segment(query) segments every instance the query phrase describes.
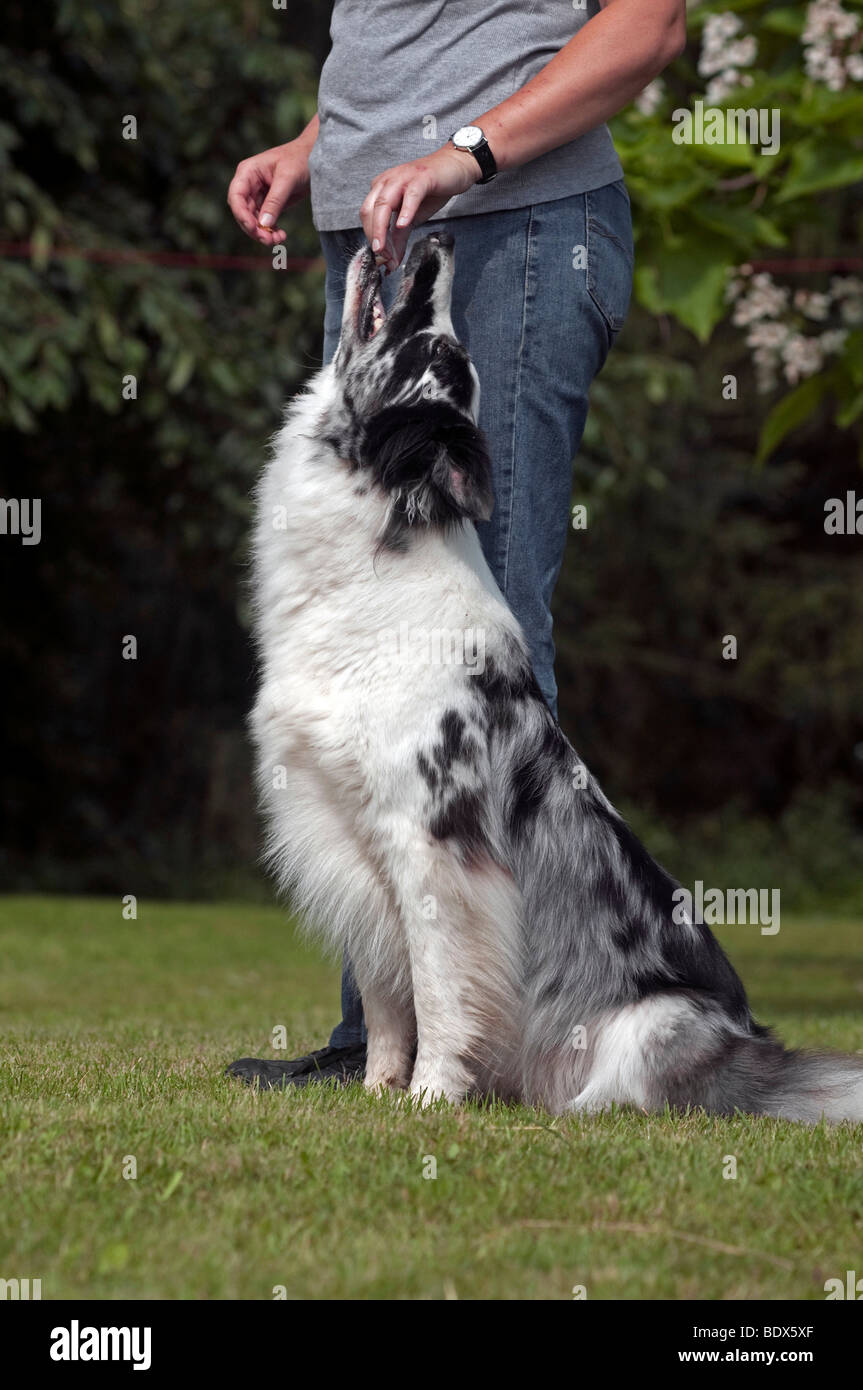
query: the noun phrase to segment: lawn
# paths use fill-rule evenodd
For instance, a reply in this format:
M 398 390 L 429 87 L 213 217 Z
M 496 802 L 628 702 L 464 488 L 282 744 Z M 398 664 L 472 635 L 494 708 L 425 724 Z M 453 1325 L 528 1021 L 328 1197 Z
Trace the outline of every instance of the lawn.
M 241 1055 L 289 1055 L 325 1041 L 337 998 L 337 971 L 296 940 L 285 912 L 242 904 L 198 905 L 140 902 L 137 921 L 124 921 L 119 901 L 10 896 L 0 900 L 0 997 L 3 1025 L 0 1137 L 0 1277 L 41 1278 L 43 1298 L 272 1298 L 277 1285 L 291 1298 L 572 1299 L 574 1286 L 585 1286 L 589 1299 L 824 1299 L 823 1281 L 863 1267 L 863 1128 L 805 1128 L 779 1121 L 619 1113 L 605 1117 L 554 1119 L 533 1110 L 477 1107 L 412 1112 L 404 1102 L 370 1097 L 360 1089 L 255 1094 L 221 1076 L 223 1064 Z M 863 1049 L 863 973 L 857 921 L 813 916 L 785 921 L 774 938 L 751 927 L 727 928 L 725 942 L 745 978 L 758 1016 L 774 1024 L 788 1043 Z M 287 1054 L 274 1054 L 270 1035 L 281 1024 L 287 1030 Z

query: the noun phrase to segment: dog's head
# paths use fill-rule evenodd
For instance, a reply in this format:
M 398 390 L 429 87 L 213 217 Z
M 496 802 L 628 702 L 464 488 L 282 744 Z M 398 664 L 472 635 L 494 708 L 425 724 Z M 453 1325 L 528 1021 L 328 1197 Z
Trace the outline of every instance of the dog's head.
M 412 526 L 446 526 L 458 521 L 488 519 L 492 506 L 490 463 L 485 440 L 475 423 L 479 400 L 479 381 L 467 352 L 455 337 L 449 312 L 454 261 L 452 236 L 442 230 L 416 242 L 405 263 L 400 287 L 389 314 L 385 313 L 380 293 L 381 274 L 368 247 L 356 254 L 348 270 L 341 336 L 332 367 L 340 392 L 345 439 L 340 440 L 343 453 L 392 499 L 385 543 L 398 543 Z

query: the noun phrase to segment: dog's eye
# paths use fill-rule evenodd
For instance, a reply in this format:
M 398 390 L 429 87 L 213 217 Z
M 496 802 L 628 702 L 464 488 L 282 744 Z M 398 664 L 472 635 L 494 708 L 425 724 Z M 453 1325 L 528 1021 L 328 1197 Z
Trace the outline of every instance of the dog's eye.
M 433 347 L 432 358 L 434 359 L 442 357 L 448 351 L 448 345 L 445 340 L 438 340 Z

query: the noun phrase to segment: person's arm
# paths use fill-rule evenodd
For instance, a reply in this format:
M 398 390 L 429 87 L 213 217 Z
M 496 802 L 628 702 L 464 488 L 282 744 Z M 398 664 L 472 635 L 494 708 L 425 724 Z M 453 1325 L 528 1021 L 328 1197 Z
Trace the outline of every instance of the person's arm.
M 598 127 L 624 107 L 684 48 L 686 37 L 685 0 L 599 0 L 602 8 L 525 86 L 491 110 L 471 116 L 470 123 L 482 127 L 499 170 L 513 169 Z M 447 143 L 431 155 L 388 169 L 375 178 L 359 213 L 368 239 L 389 271 L 400 263 L 411 227 L 426 220 L 452 197 L 469 189 L 481 176 L 474 156 Z M 388 234 L 393 213 L 398 214 L 393 231 Z
M 308 164 L 309 156 L 317 138 L 319 122 L 316 114 L 296 140 L 268 150 L 243 161 L 238 166 L 228 191 L 228 203 L 238 224 L 248 236 L 266 246 L 283 244 L 287 234 L 274 225 L 282 209 L 292 205 L 308 195 L 310 182 Z

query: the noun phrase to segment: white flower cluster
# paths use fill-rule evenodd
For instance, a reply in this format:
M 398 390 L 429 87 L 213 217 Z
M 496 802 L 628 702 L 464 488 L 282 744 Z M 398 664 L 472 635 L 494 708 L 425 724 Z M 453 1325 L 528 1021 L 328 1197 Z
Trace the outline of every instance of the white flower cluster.
M 663 102 L 665 95 L 665 87 L 661 79 L 657 78 L 649 83 L 635 99 L 634 104 L 637 110 L 645 116 L 652 116 Z
M 757 55 L 757 41 L 752 35 L 736 38 L 743 22 L 732 11 L 708 16 L 705 21 L 698 70 L 700 76 L 711 78 L 705 91 L 705 100 L 709 105 L 720 103 L 737 87 L 752 85 L 752 76 L 739 70 L 753 64 Z
M 789 296 L 787 288 L 775 284 L 768 273 L 753 274 L 745 265 L 737 272 L 741 278 L 730 280 L 727 290 L 727 298 L 736 303 L 732 320 L 736 326 L 746 326 L 762 320 L 779 316 L 787 308 Z
M 831 281 L 831 294 L 834 302 L 839 304 L 842 321 L 847 324 L 854 326 L 863 323 L 863 281 L 851 276 L 844 277 L 834 276 Z
M 856 40 L 860 26 L 860 17 L 843 9 L 839 0 L 813 0 L 808 6 L 805 26 L 802 37 L 805 67 L 808 76 L 833 91 L 843 91 L 847 81 L 863 81 L 863 55 L 857 42 L 853 51 L 848 51 L 849 41 Z
M 745 264 L 735 272 L 727 287 L 726 298 L 734 304 L 732 323 L 747 329 L 746 344 L 752 351 L 759 391 L 769 391 L 775 387 L 781 375 L 791 386 L 820 371 L 827 357 L 841 351 L 851 326 L 863 324 L 863 279 L 833 276 L 828 292 L 817 292 L 803 289 L 796 291 L 792 299 L 788 289 L 775 283 L 767 272 L 755 273 Z M 816 335 L 803 332 L 803 319 L 823 324 L 831 318 L 838 318 L 845 327 L 831 327 Z

